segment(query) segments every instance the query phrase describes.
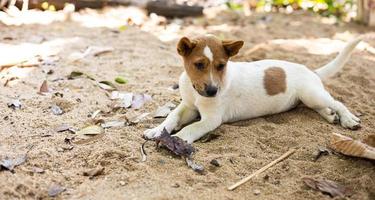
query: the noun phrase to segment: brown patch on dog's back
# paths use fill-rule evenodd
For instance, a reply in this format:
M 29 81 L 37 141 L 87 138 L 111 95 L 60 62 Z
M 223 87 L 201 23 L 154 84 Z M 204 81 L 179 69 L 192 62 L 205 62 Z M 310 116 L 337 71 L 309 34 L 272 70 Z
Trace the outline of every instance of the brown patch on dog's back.
M 271 67 L 265 70 L 264 80 L 264 87 L 266 90 L 267 94 L 272 96 L 280 93 L 284 93 L 285 92 L 287 87 L 286 84 L 286 76 L 285 72 L 282 68 L 278 67 Z

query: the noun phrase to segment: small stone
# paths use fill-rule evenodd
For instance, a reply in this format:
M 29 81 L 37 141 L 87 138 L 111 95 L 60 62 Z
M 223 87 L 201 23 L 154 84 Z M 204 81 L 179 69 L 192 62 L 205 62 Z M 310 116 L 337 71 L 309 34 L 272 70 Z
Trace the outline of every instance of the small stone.
M 210 164 L 217 167 L 220 167 L 220 163 L 215 159 L 214 159 L 210 161 Z
M 118 183 L 122 186 L 125 186 L 126 185 L 125 181 L 121 181 Z
M 179 188 L 181 186 L 177 183 L 176 183 L 171 186 L 174 188 Z
M 261 192 L 259 191 L 261 190 L 255 189 L 254 191 L 254 195 L 260 195 Z

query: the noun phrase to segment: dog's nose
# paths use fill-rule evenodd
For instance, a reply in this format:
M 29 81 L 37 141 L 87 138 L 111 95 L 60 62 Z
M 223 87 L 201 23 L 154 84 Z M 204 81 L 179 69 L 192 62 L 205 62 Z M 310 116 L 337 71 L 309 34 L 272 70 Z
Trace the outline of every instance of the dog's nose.
M 208 97 L 213 97 L 217 94 L 218 88 L 214 86 L 209 85 L 205 87 L 205 91 Z

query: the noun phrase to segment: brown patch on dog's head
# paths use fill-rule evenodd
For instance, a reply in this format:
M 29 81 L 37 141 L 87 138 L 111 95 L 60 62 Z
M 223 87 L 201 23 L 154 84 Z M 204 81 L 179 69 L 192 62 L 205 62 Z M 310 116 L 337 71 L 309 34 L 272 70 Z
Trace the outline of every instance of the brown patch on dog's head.
M 264 81 L 264 88 L 265 88 L 268 95 L 276 95 L 280 93 L 284 93 L 285 92 L 287 88 L 286 81 L 286 76 L 285 72 L 282 68 L 278 67 L 271 67 L 265 70 Z
M 243 45 L 244 41 L 222 41 L 214 36 L 210 35 L 195 38 L 190 40 L 186 37 L 181 38 L 177 46 L 178 53 L 183 57 L 185 69 L 196 91 L 201 95 L 207 97 L 214 97 L 220 89 L 224 87 L 225 82 L 224 77 L 226 70 L 226 66 L 229 58 L 237 54 L 239 50 Z

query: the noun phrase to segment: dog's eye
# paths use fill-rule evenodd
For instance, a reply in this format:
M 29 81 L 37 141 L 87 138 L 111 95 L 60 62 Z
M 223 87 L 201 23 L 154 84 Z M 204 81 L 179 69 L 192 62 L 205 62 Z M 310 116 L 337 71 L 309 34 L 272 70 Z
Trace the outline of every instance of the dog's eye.
M 195 62 L 195 67 L 199 70 L 203 70 L 204 68 L 204 63 L 200 62 L 196 63 Z
M 218 71 L 222 71 L 224 68 L 225 66 L 226 65 L 221 63 L 217 65 L 217 69 Z

